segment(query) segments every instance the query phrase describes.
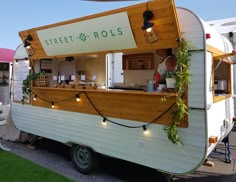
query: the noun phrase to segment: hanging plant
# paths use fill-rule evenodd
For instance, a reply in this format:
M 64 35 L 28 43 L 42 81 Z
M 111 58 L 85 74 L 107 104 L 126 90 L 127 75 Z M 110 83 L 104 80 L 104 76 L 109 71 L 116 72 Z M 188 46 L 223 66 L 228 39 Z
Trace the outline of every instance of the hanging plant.
M 164 129 L 167 134 L 168 138 L 172 143 L 177 144 L 183 144 L 180 137 L 178 133 L 178 128 L 177 128 L 181 122 L 188 113 L 188 108 L 183 99 L 185 92 L 186 85 L 191 82 L 191 74 L 189 69 L 190 65 L 189 63 L 190 61 L 190 55 L 191 57 L 190 51 L 191 47 L 189 42 L 183 40 L 180 42 L 180 46 L 178 49 L 176 53 L 177 62 L 176 81 L 176 87 L 175 89 L 177 94 L 175 106 L 176 107 L 176 111 L 174 113 L 174 117 L 172 122 L 170 125 L 165 127 Z
M 41 73 L 31 73 L 31 75 L 30 73 L 24 81 L 23 79 L 22 88 L 22 95 L 23 93 L 21 101 L 23 105 L 27 100 L 28 102 L 28 97 L 30 93 L 31 95 L 32 90 L 31 89 L 31 85 L 32 81 L 37 79 Z

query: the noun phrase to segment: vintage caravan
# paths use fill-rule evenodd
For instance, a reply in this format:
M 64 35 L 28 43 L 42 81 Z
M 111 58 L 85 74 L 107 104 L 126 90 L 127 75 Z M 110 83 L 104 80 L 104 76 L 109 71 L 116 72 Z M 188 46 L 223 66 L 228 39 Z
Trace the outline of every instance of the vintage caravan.
M 173 0 L 156 0 L 84 17 L 18 32 L 27 49 L 30 61 L 26 67 L 25 62 L 18 60 L 14 62 L 13 96 L 11 107 L 12 120 L 19 130 L 52 139 L 67 144 L 71 146 L 72 160 L 79 171 L 86 173 L 90 172 L 96 162 L 97 153 L 143 165 L 169 174 L 178 175 L 188 173 L 199 167 L 215 147 L 232 129 L 234 122 L 234 102 L 233 77 L 232 46 L 229 41 L 221 36 L 211 27 L 191 11 L 183 8 L 176 8 Z M 176 89 L 146 90 L 147 84 L 153 84 L 153 74 L 158 58 L 155 51 L 164 48 L 171 48 L 178 59 L 177 78 Z M 191 83 L 187 82 L 180 76 L 185 67 L 185 77 L 190 78 Z M 146 32 L 147 25 L 151 25 L 152 31 Z M 181 121 L 175 119 L 178 114 L 182 114 Z M 182 88 L 177 86 L 179 82 L 183 84 Z M 22 96 L 22 86 L 25 92 Z M 32 66 L 30 72 L 28 66 Z

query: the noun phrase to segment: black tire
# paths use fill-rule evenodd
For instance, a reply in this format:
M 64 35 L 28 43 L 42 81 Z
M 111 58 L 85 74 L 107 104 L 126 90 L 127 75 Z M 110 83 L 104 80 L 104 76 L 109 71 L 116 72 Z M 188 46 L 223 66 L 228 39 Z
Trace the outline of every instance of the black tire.
M 96 165 L 97 167 L 98 159 L 98 155 L 92 150 L 88 147 L 87 147 L 80 145 L 73 145 L 71 151 L 71 158 L 73 163 L 78 171 L 84 174 L 88 174 L 95 170 Z

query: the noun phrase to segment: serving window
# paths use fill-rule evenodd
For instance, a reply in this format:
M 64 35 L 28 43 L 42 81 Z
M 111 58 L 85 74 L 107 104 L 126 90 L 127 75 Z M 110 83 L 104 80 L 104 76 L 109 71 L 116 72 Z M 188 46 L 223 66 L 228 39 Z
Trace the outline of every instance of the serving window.
M 231 61 L 227 58 L 222 58 L 220 59 L 214 59 L 213 62 L 213 91 L 214 89 L 213 98 L 214 102 L 217 102 L 231 96 L 232 94 L 232 66 Z

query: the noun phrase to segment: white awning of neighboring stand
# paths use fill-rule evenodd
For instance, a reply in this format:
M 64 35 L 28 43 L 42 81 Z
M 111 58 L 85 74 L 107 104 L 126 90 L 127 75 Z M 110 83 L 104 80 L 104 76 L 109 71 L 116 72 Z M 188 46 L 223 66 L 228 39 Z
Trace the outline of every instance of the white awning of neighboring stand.
M 25 48 L 23 43 L 21 44 L 17 47 L 15 51 L 14 58 L 15 60 L 19 60 L 28 59 L 28 55 Z

